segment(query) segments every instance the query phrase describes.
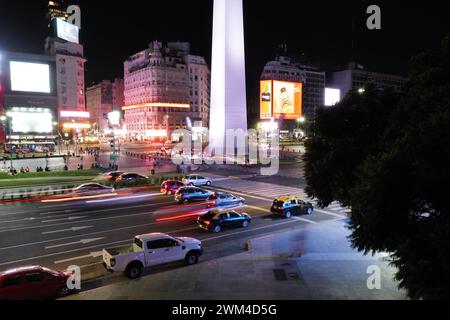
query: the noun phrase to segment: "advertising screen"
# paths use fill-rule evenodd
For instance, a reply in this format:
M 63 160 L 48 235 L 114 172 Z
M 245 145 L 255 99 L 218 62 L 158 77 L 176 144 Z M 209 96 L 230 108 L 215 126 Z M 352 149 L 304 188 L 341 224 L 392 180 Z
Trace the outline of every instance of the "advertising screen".
M 287 82 L 279 81 L 273 81 L 273 117 L 276 119 L 295 120 L 301 117 L 302 113 L 302 83 Z
M 39 112 L 11 112 L 12 122 L 12 131 L 15 133 L 53 133 L 53 118 L 51 113 Z
M 341 98 L 341 92 L 339 89 L 327 88 L 325 90 L 325 106 L 333 106 L 340 102 Z
M 69 23 L 63 20 L 58 18 L 57 20 L 56 18 L 57 37 L 70 42 L 79 44 L 79 28 L 75 25 Z
M 272 81 L 270 80 L 268 81 L 261 81 L 260 84 L 260 107 L 261 119 L 271 119 L 272 117 Z
M 44 93 L 51 93 L 50 78 L 50 66 L 47 64 L 41 64 L 35 63 L 14 61 L 10 61 L 10 69 L 11 91 L 23 92 Z

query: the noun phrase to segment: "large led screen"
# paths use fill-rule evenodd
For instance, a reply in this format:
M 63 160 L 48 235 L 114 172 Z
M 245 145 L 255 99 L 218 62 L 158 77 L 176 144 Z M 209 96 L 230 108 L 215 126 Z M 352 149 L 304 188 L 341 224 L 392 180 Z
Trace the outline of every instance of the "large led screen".
M 56 23 L 57 31 L 57 37 L 67 41 L 79 44 L 79 28 L 75 25 L 69 23 L 63 20 L 58 18 Z
M 11 91 L 21 92 L 40 93 L 51 93 L 50 78 L 50 66 L 47 64 L 32 63 L 28 62 L 10 61 L 10 69 Z
M 301 117 L 302 113 L 302 83 L 289 82 L 277 81 L 273 81 L 273 117 L 276 119 L 295 120 Z
M 12 131 L 15 133 L 52 133 L 53 129 L 53 118 L 51 113 L 27 112 L 11 112 L 10 114 L 12 118 Z

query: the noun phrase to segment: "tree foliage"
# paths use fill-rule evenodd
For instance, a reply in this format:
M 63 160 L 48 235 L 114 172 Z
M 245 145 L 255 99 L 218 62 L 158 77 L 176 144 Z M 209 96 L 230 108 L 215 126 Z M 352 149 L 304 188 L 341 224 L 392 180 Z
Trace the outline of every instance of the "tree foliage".
M 410 79 L 399 100 L 392 93 L 369 88 L 363 96 L 354 92 L 334 109 L 323 110 L 317 115 L 316 135 L 308 144 L 305 157 L 306 165 L 307 194 L 319 199 L 320 204 L 325 206 L 335 200 L 352 207 L 351 240 L 354 247 L 364 252 L 387 251 L 392 253 L 392 263 L 398 270 L 396 278 L 412 299 L 439 299 L 450 298 L 450 220 L 449 216 L 450 154 L 450 37 L 443 41 L 441 50 L 423 53 L 412 60 Z

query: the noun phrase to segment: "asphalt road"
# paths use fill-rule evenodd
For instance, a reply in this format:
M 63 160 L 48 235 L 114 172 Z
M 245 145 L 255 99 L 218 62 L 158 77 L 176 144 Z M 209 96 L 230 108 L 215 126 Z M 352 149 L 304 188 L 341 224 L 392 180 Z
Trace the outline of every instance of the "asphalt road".
M 197 238 L 204 243 L 205 254 L 200 260 L 205 261 L 240 252 L 245 249 L 245 241 L 259 235 L 271 233 L 282 229 L 295 227 L 304 228 L 328 220 L 346 218 L 342 212 L 330 210 L 317 210 L 313 215 L 296 217 L 288 220 L 270 214 L 269 209 L 275 192 L 279 194 L 289 191 L 282 188 L 289 188 L 302 191 L 293 187 L 283 187 L 289 180 L 283 179 L 276 184 L 261 182 L 252 177 L 220 176 L 214 175 L 212 190 L 229 191 L 244 197 L 247 201 L 246 205 L 236 210 L 248 213 L 253 217 L 251 225 L 248 229 L 232 229 L 216 234 L 198 228 L 196 221 L 198 215 L 207 212 L 205 204 L 179 205 L 174 202 L 173 196 L 162 196 L 157 189 L 149 189 L 109 198 L 47 203 L 37 202 L 15 205 L 0 205 L 0 271 L 21 266 L 40 265 L 54 269 L 63 270 L 72 265 L 80 266 L 83 274 L 89 277 L 100 277 L 101 280 L 90 281 L 88 287 L 101 285 L 122 279 L 122 275 L 109 275 L 102 267 L 101 250 L 105 248 L 131 244 L 135 235 L 157 232 L 167 233 L 176 236 L 185 236 Z M 273 186 L 272 193 L 269 186 Z

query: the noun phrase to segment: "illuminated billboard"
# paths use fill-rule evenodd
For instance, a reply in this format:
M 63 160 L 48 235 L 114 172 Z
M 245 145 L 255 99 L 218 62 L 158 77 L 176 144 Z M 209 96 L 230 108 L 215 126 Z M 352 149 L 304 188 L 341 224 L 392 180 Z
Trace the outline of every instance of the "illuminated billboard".
M 325 90 L 325 106 L 333 106 L 337 104 L 341 101 L 341 92 L 339 89 L 327 88 Z
M 90 114 L 89 112 L 71 111 L 61 111 L 60 114 L 61 118 L 81 118 L 88 119 L 90 118 Z
M 271 119 L 272 117 L 272 82 L 271 80 L 269 81 L 261 81 L 260 86 L 261 94 L 260 99 L 261 119 Z
M 79 29 L 77 26 L 67 22 L 61 19 L 58 18 L 56 19 L 57 37 L 70 42 L 79 44 Z
M 34 111 L 28 111 L 16 111 L 8 112 L 8 116 L 12 117 L 12 131 L 15 133 L 53 133 L 53 116 L 48 110 Z
M 270 81 L 261 81 L 261 95 L 260 99 L 261 119 L 272 119 L 270 118 L 285 120 L 296 120 L 300 118 L 302 114 L 302 109 L 303 87 L 302 83 L 295 82 L 277 81 L 268 80 Z
M 47 64 L 13 61 L 10 61 L 10 69 L 11 91 L 23 92 L 38 93 L 51 93 L 50 78 L 50 66 Z

